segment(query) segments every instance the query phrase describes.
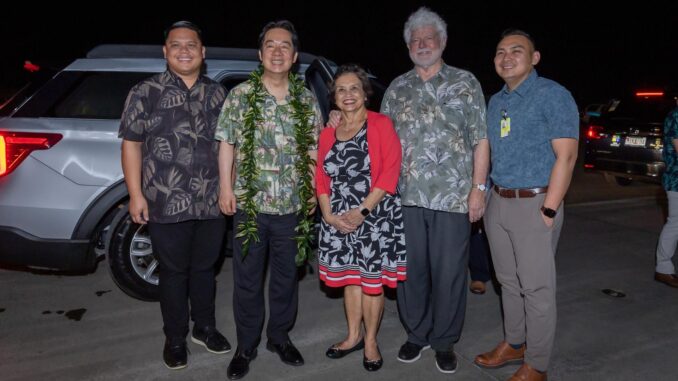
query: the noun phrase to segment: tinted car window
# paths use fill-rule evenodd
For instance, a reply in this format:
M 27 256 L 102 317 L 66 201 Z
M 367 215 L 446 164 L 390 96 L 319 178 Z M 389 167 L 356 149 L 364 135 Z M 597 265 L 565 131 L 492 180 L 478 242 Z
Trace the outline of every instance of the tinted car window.
M 73 72 L 69 71 L 61 73 L 44 87 L 22 107 L 14 116 L 21 117 L 87 118 L 92 119 L 120 119 L 125 100 L 131 87 L 153 74 L 151 73 L 119 72 Z
M 239 84 L 245 81 L 249 78 L 249 74 L 241 74 L 239 75 L 230 75 L 222 79 L 220 82 L 226 89 L 228 93 L 229 92 L 235 87 Z
M 632 118 L 636 120 L 647 122 L 661 122 L 668 113 L 675 105 L 675 101 L 668 97 L 651 97 L 647 98 L 639 97 L 634 98 L 618 99 L 612 101 L 608 110 L 610 113 L 610 117 L 617 118 Z

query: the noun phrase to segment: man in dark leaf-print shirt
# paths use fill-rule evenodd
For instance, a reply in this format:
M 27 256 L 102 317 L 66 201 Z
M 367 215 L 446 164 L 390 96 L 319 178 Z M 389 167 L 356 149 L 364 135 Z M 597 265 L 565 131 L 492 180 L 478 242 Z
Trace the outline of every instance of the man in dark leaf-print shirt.
M 225 230 L 225 221 L 218 207 L 218 142 L 213 140 L 218 116 L 225 97 L 225 90 L 220 84 L 201 74 L 205 53 L 200 30 L 195 24 L 180 20 L 166 30 L 163 50 L 169 69 L 141 82 L 130 91 L 121 120 L 119 135 L 122 139 L 122 166 L 130 198 L 129 215 L 136 224 L 147 224 L 154 252 L 160 263 L 159 272 L 160 303 L 166 338 L 163 354 L 165 365 L 171 369 L 185 368 L 187 364 L 186 336 L 189 329 L 189 300 L 193 324 L 192 341 L 206 347 L 211 353 L 227 353 L 231 348 L 229 342 L 215 329 L 215 276 L 214 265 L 219 255 Z

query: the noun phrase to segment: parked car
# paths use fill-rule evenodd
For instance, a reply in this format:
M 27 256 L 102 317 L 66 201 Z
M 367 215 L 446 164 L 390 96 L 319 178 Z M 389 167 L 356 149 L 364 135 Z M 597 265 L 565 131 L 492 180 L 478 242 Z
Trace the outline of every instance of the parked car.
M 90 51 L 85 58 L 78 59 L 45 81 L 39 81 L 27 87 L 0 108 L 0 243 L 0 262 L 44 268 L 74 271 L 87 271 L 94 268 L 99 259 L 106 256 L 111 274 L 118 286 L 129 295 L 144 300 L 156 300 L 158 283 L 157 264 L 146 228 L 133 223 L 127 211 L 128 196 L 120 163 L 120 140 L 117 136 L 123 105 L 130 88 L 141 80 L 166 69 L 161 46 L 141 45 L 101 45 Z M 206 74 L 230 90 L 245 79 L 259 64 L 257 50 L 207 47 Z M 305 79 L 307 85 L 319 100 L 322 111 L 326 119 L 330 109 L 328 84 L 337 66 L 327 59 L 300 52 L 298 71 Z M 385 88 L 375 81 L 376 94 L 372 104 L 378 107 Z
M 675 95 L 667 91 L 638 91 L 631 96 L 609 100 L 598 116 L 590 116 L 585 134 L 585 150 L 584 167 L 589 170 L 601 172 L 609 179 L 613 179 L 620 185 L 628 185 L 634 180 L 657 182 L 661 180 L 661 176 L 665 167 L 662 157 L 663 141 L 663 122 L 667 114 L 675 105 Z

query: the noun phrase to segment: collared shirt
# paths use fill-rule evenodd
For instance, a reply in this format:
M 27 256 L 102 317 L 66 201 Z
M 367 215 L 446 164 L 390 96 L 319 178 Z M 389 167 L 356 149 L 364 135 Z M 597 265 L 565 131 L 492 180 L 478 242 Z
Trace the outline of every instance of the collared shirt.
M 221 217 L 218 202 L 219 188 L 218 173 L 218 143 L 213 139 L 220 109 L 225 97 L 225 90 L 220 84 L 204 76 L 200 76 L 191 89 L 187 88 L 182 79 L 168 70 L 141 82 L 131 89 L 124 108 L 118 137 L 131 141 L 142 142 L 142 192 L 148 203 L 150 221 L 160 223 L 171 223 L 189 220 L 216 219 Z
M 666 166 L 663 176 L 663 185 L 665 190 L 676 192 L 678 191 L 678 157 L 673 142 L 674 139 L 678 139 L 678 108 L 674 108 L 667 116 L 664 122 L 664 133 L 663 156 Z
M 297 212 L 301 207 L 297 189 L 299 177 L 294 165 L 299 159 L 296 149 L 297 145 L 294 134 L 294 128 L 296 121 L 292 116 L 294 111 L 291 104 L 292 97 L 288 94 L 284 101 L 277 101 L 273 95 L 265 91 L 263 102 L 260 106 L 264 123 L 256 128 L 255 135 L 255 159 L 259 172 L 259 177 L 255 184 L 259 190 L 254 199 L 260 213 L 280 215 Z M 244 158 L 244 153 L 237 148 L 242 144 L 245 113 L 249 110 L 247 96 L 252 88 L 250 81 L 246 81 L 233 89 L 228 95 L 219 118 L 216 139 L 236 146 L 236 180 L 234 192 L 237 197 L 244 193 L 245 181 L 238 175 L 237 166 Z M 308 122 L 315 128 L 309 150 L 316 150 L 318 134 L 323 125 L 323 119 L 316 97 L 305 88 L 300 101 L 311 106 L 313 113 Z M 245 206 L 238 197 L 238 208 Z
M 423 81 L 414 69 L 396 78 L 387 89 L 382 103 L 381 112 L 391 117 L 403 149 L 401 174 L 399 185 L 403 205 L 421 207 L 439 211 L 468 213 L 468 198 L 472 185 L 473 163 L 473 151 L 479 140 L 486 138 L 485 102 L 480 84 L 470 72 L 443 64 L 442 69 L 427 81 Z
M 490 99 L 487 112 L 488 134 L 491 152 L 491 179 L 494 184 L 508 188 L 526 188 L 543 187 L 548 185 L 552 169 L 556 158 L 551 144 L 552 139 L 565 138 L 578 139 L 579 131 L 578 109 L 570 92 L 554 81 L 538 76 L 535 69 L 515 90 L 510 91 L 506 85 Z M 503 138 L 501 131 L 502 119 L 510 121 L 510 131 Z

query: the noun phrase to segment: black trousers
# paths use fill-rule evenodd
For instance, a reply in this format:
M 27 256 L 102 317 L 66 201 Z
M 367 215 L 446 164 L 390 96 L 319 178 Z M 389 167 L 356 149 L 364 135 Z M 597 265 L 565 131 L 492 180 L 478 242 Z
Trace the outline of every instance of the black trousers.
M 483 226 L 482 222 L 472 224 L 470 243 L 469 267 L 471 280 L 486 282 L 491 279 L 491 269 L 489 245 Z
M 233 249 L 233 265 L 234 285 L 233 306 L 237 333 L 238 345 L 241 349 L 248 350 L 256 347 L 260 340 L 265 317 L 264 285 L 267 262 L 270 268 L 269 287 L 268 291 L 269 301 L 269 318 L 266 331 L 268 339 L 275 344 L 281 344 L 289 339 L 288 332 L 293 327 L 297 312 L 298 302 L 298 290 L 297 267 L 295 263 L 295 257 L 297 253 L 297 244 L 293 239 L 298 220 L 297 214 L 279 215 L 259 214 L 257 218 L 259 241 L 250 243 L 248 256 L 242 257 L 242 238 L 236 238 Z M 238 226 L 244 219 L 244 213 L 237 212 L 234 219 L 234 232 L 237 233 Z
M 160 262 L 159 273 L 160 305 L 163 318 L 164 332 L 167 337 L 185 338 L 188 332 L 189 306 L 190 300 L 190 315 L 196 327 L 215 326 L 215 264 L 219 256 L 225 232 L 225 218 L 205 220 L 193 220 L 177 223 L 148 223 L 148 230 L 150 234 L 154 253 Z

